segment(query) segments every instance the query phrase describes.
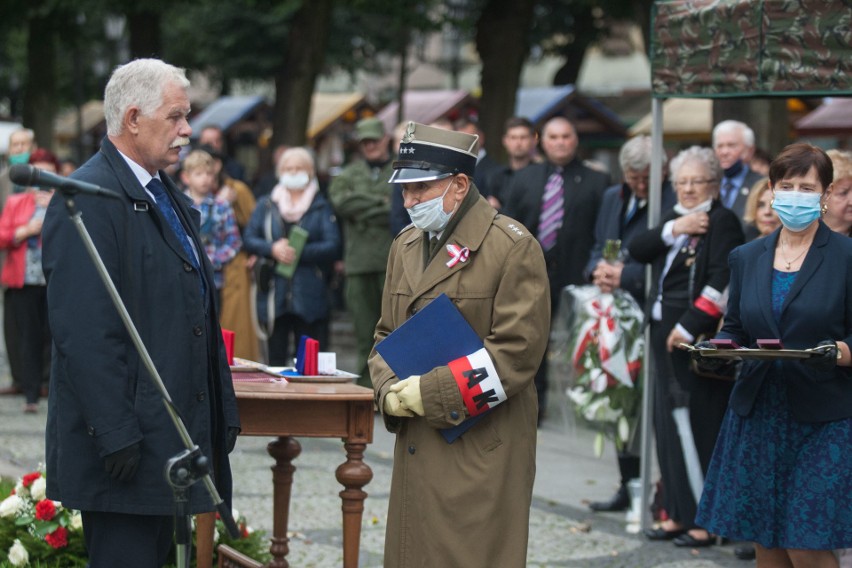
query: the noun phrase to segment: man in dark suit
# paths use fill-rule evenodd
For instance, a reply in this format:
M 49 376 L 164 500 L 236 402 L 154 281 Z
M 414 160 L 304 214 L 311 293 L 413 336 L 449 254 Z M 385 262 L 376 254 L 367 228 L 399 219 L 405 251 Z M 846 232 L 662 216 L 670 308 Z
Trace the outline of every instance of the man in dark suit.
M 236 402 L 214 300 L 213 272 L 198 234 L 199 215 L 162 170 L 177 162 L 181 146 L 188 144 L 191 130 L 186 118 L 190 110 L 185 71 L 154 59 L 140 59 L 117 68 L 107 85 L 104 99 L 108 133 L 99 152 L 73 174 L 74 178 L 113 190 L 119 200 L 80 194 L 74 199 L 95 245 L 194 442 L 209 460 L 211 473 L 222 497 L 230 503 L 231 479 L 228 455 L 240 430 Z M 90 568 L 116 567 L 153 568 L 163 565 L 172 544 L 173 494 L 162 473 L 167 460 L 185 449 L 138 354 L 66 211 L 59 195 L 50 205 L 44 224 L 43 266 L 47 278 L 49 315 L 54 351 L 46 434 L 47 496 L 81 512 Z M 189 509 L 192 514 L 214 510 L 204 486 L 196 484 L 189 493 Z
M 534 125 L 525 117 L 510 117 L 504 125 L 502 142 L 508 162 L 493 174 L 491 179 L 492 195 L 489 200 L 496 209 L 501 210 L 514 174 L 532 163 L 535 149 L 538 139 Z
M 507 216 L 517 219 L 536 235 L 544 252 L 550 285 L 552 315 L 556 313 L 563 288 L 569 284 L 584 284 L 584 272 L 594 241 L 594 228 L 602 194 L 610 182 L 607 175 L 584 166 L 577 156 L 578 138 L 574 125 L 565 117 L 554 117 L 547 122 L 542 131 L 542 149 L 546 158 L 545 162 L 528 166 L 514 175 L 503 211 Z M 540 418 L 545 409 L 547 384 L 546 359 L 536 377 L 536 385 L 539 395 Z
M 754 152 L 755 136 L 751 128 L 744 123 L 733 120 L 725 120 L 715 126 L 713 132 L 713 148 L 724 172 L 723 178 L 720 182 L 720 200 L 724 206 L 731 210 L 742 220 L 749 193 L 754 184 L 764 177 L 751 170 L 748 165 Z
M 629 293 L 641 307 L 645 301 L 645 265 L 631 258 L 627 248 L 634 236 L 647 230 L 647 222 L 649 187 L 649 175 L 652 156 L 652 142 L 649 136 L 637 136 L 625 143 L 619 154 L 619 163 L 623 176 L 623 182 L 610 187 L 605 191 L 595 227 L 595 244 L 586 268 L 587 277 L 606 294 L 620 288 Z M 590 508 L 595 511 L 622 511 L 627 509 L 630 503 L 627 482 L 640 476 L 639 436 L 633 436 L 630 445 L 622 450 L 617 456 L 621 482 L 618 491 L 609 501 L 589 503 Z M 676 198 L 670 184 L 667 180 L 663 185 L 661 193 L 661 209 L 664 213 L 675 205 Z M 619 260 L 609 261 L 602 257 L 607 241 L 621 241 Z

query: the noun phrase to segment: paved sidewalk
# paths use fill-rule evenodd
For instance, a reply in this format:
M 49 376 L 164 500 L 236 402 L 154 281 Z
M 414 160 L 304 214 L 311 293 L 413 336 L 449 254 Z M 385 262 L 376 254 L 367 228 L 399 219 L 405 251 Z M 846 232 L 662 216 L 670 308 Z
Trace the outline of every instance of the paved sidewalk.
M 615 568 L 688 568 L 747 567 L 754 563 L 739 561 L 733 555 L 733 544 L 692 551 L 674 548 L 670 543 L 653 543 L 625 531 L 624 514 L 592 514 L 583 501 L 607 499 L 614 491 L 617 475 L 613 450 L 609 446 L 601 460 L 593 456 L 593 434 L 583 428 L 572 426 L 556 405 L 540 431 L 538 443 L 537 474 L 531 518 L 531 537 L 528 556 L 528 567 Z M 341 507 L 334 470 L 346 459 L 342 444 L 329 439 L 301 439 L 303 452 L 294 462 L 296 468 L 290 514 L 291 550 L 288 560 L 292 566 L 325 568 L 342 565 Z M 273 461 L 266 452 L 267 439 L 248 437 L 239 440 L 232 458 L 235 482 L 234 507 L 247 516 L 251 526 L 271 533 L 272 488 L 270 467 Z M 0 401 L 0 476 L 16 477 L 35 467 L 43 460 L 46 401 L 42 402 L 38 415 L 22 414 L 22 397 L 1 396 Z M 377 419 L 374 441 L 367 449 L 365 460 L 373 470 L 374 478 L 365 488 L 368 494 L 363 518 L 360 566 L 370 568 L 381 566 L 389 484 L 391 475 L 393 438 Z M 335 328 L 341 369 L 345 367 L 350 347 L 346 338 L 346 322 L 336 321 Z M 8 377 L 2 377 L 0 386 L 8 385 Z

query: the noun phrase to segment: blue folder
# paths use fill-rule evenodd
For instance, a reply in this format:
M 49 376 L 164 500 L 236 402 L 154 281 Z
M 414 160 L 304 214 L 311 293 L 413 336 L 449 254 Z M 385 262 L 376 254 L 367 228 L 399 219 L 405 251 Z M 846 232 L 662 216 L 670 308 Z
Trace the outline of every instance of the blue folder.
M 376 350 L 386 362 L 397 377 L 403 380 L 412 375 L 421 375 L 461 357 L 472 354 L 483 347 L 483 342 L 446 294 L 441 294 L 396 329 L 377 345 Z M 447 443 L 452 443 L 490 411 L 469 418 L 455 426 L 440 430 Z

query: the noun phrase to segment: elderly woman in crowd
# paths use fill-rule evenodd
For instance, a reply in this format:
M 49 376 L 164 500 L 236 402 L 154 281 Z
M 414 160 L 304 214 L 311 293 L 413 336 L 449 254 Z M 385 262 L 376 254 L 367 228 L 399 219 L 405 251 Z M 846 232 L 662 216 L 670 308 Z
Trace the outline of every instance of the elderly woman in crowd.
M 677 205 L 663 216 L 661 225 L 637 235 L 628 246 L 632 258 L 652 265 L 653 285 L 648 301 L 650 305 L 651 348 L 656 368 L 654 422 L 658 456 L 663 486 L 663 506 L 669 518 L 658 528 L 646 531 L 646 536 L 653 540 L 673 540 L 677 546 L 694 547 L 714 544 L 715 538 L 696 525 L 694 519 L 703 480 L 724 415 L 733 382 L 697 376 L 691 369 L 689 355 L 678 346 L 693 343 L 701 334 L 715 334 L 724 309 L 724 294 L 729 278 L 727 255 L 744 241 L 740 222 L 734 213 L 722 206 L 717 197 L 722 171 L 713 150 L 694 146 L 679 153 L 670 163 L 671 179 L 676 191 Z
M 734 251 L 730 257 L 731 277 L 728 310 L 720 336 L 744 347 L 755 347 L 757 339 L 778 338 L 786 349 L 806 349 L 821 345 L 821 354 L 805 359 L 744 360 L 706 480 L 696 521 L 717 534 L 756 542 L 758 566 L 836 568 L 838 561 L 831 550 L 852 547 L 852 398 L 852 242 L 819 221 L 828 201 L 833 177 L 831 159 L 820 149 L 800 142 L 786 147 L 769 166 L 774 208 L 783 223 L 781 230 Z M 712 359 L 702 357 L 701 364 L 712 365 Z
M 290 365 L 301 335 L 307 335 L 319 341 L 321 349 L 328 346 L 329 293 L 323 273 L 339 254 L 340 232 L 331 206 L 319 191 L 313 157 L 305 148 L 290 148 L 283 153 L 277 165 L 280 180 L 269 195 L 261 198 L 244 232 L 244 246 L 247 251 L 258 256 L 256 309 L 258 322 L 267 337 L 270 365 Z M 298 226 L 308 232 L 307 240 L 300 256 L 296 259 L 296 250 L 289 242 L 292 229 Z M 275 265 L 290 266 L 296 263 L 292 277 L 282 276 Z
M 41 237 L 42 225 L 46 209 L 53 195 L 53 190 L 46 191 L 36 188 L 26 188 L 25 192 L 9 195 L 0 217 L 0 249 L 6 250 L 0 281 L 5 288 L 4 297 L 4 332 L 11 373 L 14 381 L 23 390 L 26 400 L 24 412 L 34 414 L 37 410 L 42 379 L 49 364 L 51 338 L 48 325 L 46 297 L 46 283 L 41 263 L 42 247 Z M 49 150 L 39 149 L 29 154 L 29 162 L 32 166 L 55 174 L 60 166 L 57 159 Z
M 757 238 L 767 236 L 780 227 L 781 223 L 775 211 L 771 206 L 772 194 L 767 177 L 755 183 L 748 196 L 744 211 L 743 220 L 745 224 L 744 234 L 747 242 Z
M 826 210 L 823 215 L 823 220 L 828 227 L 834 231 L 852 237 L 852 152 L 834 149 L 827 152 L 832 162 L 834 172 L 832 189 L 826 201 Z

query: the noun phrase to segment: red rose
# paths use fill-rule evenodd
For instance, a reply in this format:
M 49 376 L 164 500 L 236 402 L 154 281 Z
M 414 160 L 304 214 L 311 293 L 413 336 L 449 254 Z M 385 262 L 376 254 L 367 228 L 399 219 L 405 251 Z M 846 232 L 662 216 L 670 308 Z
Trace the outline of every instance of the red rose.
M 22 481 L 22 486 L 29 488 L 35 480 L 41 477 L 41 472 L 33 472 L 23 476 Z
M 44 521 L 49 521 L 53 519 L 56 513 L 56 508 L 52 500 L 48 499 L 44 499 L 36 504 L 35 511 L 35 515 L 36 519 Z
M 51 533 L 50 533 L 45 536 L 45 540 L 51 547 L 55 549 L 62 548 L 67 546 L 67 529 L 61 526 Z

